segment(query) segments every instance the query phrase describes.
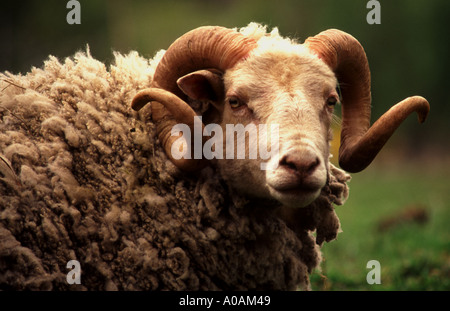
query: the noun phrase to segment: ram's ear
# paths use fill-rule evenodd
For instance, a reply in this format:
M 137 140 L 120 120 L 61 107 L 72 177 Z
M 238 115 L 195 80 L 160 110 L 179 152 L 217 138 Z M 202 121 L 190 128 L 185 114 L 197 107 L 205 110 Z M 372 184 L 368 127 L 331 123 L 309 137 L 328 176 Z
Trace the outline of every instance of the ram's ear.
M 207 104 L 201 106 L 203 107 L 201 112 L 204 124 L 215 123 L 220 122 L 223 111 L 224 87 L 222 76 L 224 75 L 221 71 L 214 69 L 204 69 L 206 70 L 201 70 L 190 73 L 182 77 L 177 80 L 178 87 L 190 98 Z
M 214 69 L 210 69 L 206 70 L 201 70 L 190 73 L 182 77 L 177 80 L 178 87 L 189 97 L 195 100 L 207 101 L 211 101 L 215 102 L 219 101 L 223 98 L 224 94 L 224 88 L 222 76 L 222 72 Z

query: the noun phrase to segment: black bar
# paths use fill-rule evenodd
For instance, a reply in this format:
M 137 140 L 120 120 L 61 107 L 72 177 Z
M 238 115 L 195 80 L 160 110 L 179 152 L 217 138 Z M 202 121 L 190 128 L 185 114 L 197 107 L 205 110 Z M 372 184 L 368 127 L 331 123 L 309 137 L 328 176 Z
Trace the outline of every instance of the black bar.
M 377 307 L 391 308 L 397 305 L 404 309 L 408 306 L 415 306 L 432 301 L 435 306 L 449 298 L 449 292 L 408 292 L 404 291 L 398 292 L 393 291 L 355 292 L 268 292 L 264 291 L 248 292 L 9 292 L 0 292 L 0 300 L 3 306 L 10 306 L 16 309 L 21 307 L 42 308 L 46 310 L 53 307 L 58 310 L 63 310 L 69 308 L 83 311 L 87 308 L 91 310 L 95 308 L 102 310 L 112 307 L 116 310 L 128 311 L 137 309 L 145 311 L 156 310 L 235 310 L 239 309 L 252 310 L 299 310 L 315 306 L 319 309 L 330 307 L 339 308 L 346 306 L 361 310 Z

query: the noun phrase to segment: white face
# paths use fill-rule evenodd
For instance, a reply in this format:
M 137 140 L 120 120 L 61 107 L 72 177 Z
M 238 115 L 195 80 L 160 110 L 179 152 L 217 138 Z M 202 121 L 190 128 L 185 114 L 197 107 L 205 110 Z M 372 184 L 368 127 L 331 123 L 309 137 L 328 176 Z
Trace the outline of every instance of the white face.
M 258 155 L 258 159 L 249 159 L 248 152 L 259 140 L 245 141 L 245 146 L 241 146 L 235 141 L 234 152 L 243 147 L 247 150 L 245 159 L 222 159 L 217 162 L 223 176 L 238 191 L 254 197 L 275 199 L 287 207 L 305 207 L 316 199 L 327 182 L 330 134 L 330 126 L 334 105 L 339 100 L 336 91 L 336 79 L 333 73 L 323 62 L 308 53 L 267 53 L 253 54 L 224 74 L 225 92 L 225 102 L 221 123 L 224 133 L 227 124 L 259 125 L 266 124 L 269 129 L 271 125 L 277 124 L 279 132 L 278 153 L 267 162 L 269 169 L 261 170 L 261 163 L 266 162 Z M 228 144 L 224 142 L 224 154 Z

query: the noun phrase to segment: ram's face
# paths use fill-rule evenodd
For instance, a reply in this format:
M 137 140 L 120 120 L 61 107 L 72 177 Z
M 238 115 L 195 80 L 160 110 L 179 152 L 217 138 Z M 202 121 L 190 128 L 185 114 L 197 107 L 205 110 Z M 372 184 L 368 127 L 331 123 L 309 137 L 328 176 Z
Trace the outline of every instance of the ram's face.
M 330 133 L 330 125 L 334 106 L 338 100 L 336 89 L 336 80 L 333 73 L 322 62 L 310 55 L 304 55 L 273 53 L 266 53 L 250 57 L 225 74 L 225 99 L 223 110 L 222 128 L 226 130 L 227 124 L 242 124 L 250 130 L 249 124 L 254 124 L 259 135 L 252 137 L 248 134 L 244 145 L 236 139 L 231 142 L 224 139 L 224 151 L 232 142 L 235 155 L 234 159 L 226 159 L 217 161 L 222 173 L 236 189 L 256 197 L 273 198 L 286 205 L 294 207 L 304 207 L 317 198 L 327 181 Z M 246 159 L 236 159 L 239 148 L 246 148 Z M 269 159 L 262 157 L 260 151 L 271 150 L 266 145 L 272 146 Z M 250 159 L 249 151 L 253 148 L 258 150 L 257 159 Z

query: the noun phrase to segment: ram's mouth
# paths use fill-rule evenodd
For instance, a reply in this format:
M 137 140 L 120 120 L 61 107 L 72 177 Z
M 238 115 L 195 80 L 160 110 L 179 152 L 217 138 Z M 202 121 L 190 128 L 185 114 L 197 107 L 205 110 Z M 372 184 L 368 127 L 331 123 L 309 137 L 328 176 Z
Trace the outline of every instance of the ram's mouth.
M 297 196 L 305 194 L 314 193 L 321 189 L 316 187 L 300 186 L 296 186 L 294 187 L 284 187 L 280 188 L 272 187 L 273 190 L 283 195 L 290 196 Z
M 284 205 L 290 207 L 298 208 L 299 207 L 305 207 L 310 204 L 320 195 L 322 187 L 320 187 L 309 185 L 303 185 L 276 187 L 272 186 L 268 183 L 268 188 L 271 196 Z

